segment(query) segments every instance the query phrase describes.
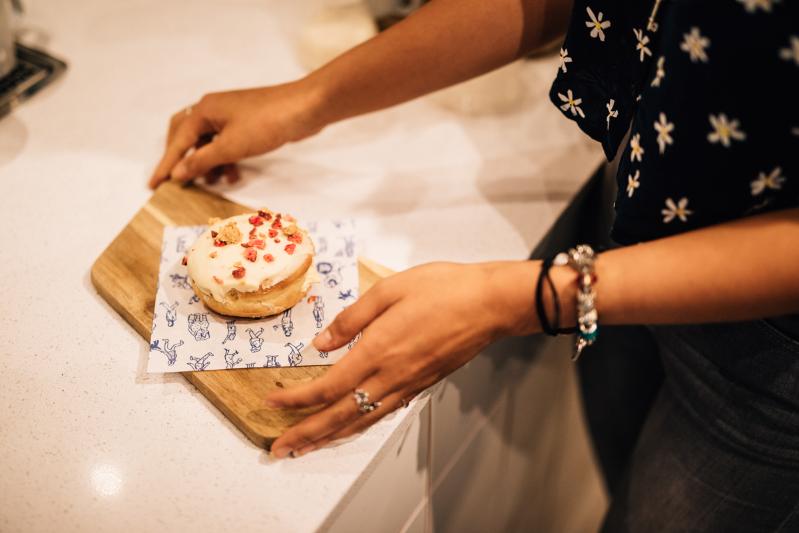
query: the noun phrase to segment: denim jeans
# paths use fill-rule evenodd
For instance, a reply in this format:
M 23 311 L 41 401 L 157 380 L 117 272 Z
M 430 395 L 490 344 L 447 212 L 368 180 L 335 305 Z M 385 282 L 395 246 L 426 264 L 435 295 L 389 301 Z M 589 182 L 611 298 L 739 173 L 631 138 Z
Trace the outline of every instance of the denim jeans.
M 602 532 L 666 532 L 671 531 L 734 532 L 799 531 L 799 314 L 775 319 L 733 323 L 681 326 L 661 326 L 648 328 L 654 338 L 665 372 L 665 379 L 648 414 L 623 474 L 611 494 L 612 501 Z M 582 357 L 592 357 L 590 349 Z

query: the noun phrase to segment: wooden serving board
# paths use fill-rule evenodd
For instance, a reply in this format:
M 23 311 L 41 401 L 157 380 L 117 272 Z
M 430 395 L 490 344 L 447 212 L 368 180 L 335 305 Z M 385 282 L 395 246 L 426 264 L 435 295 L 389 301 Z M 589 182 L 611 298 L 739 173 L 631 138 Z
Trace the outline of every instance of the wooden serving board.
M 149 343 L 160 258 L 163 227 L 169 225 L 193 225 L 206 224 L 209 217 L 217 216 L 224 218 L 253 210 L 229 201 L 196 187 L 183 187 L 167 181 L 160 187 L 95 262 L 91 271 L 92 282 L 102 297 Z M 268 449 L 272 442 L 287 428 L 312 413 L 315 409 L 293 410 L 271 409 L 264 406 L 264 397 L 271 390 L 309 381 L 326 373 L 327 366 L 305 366 L 307 367 L 265 368 L 187 372 L 181 373 L 251 440 L 258 446 Z M 374 263 L 359 259 L 360 291 L 366 291 L 375 281 L 393 272 Z

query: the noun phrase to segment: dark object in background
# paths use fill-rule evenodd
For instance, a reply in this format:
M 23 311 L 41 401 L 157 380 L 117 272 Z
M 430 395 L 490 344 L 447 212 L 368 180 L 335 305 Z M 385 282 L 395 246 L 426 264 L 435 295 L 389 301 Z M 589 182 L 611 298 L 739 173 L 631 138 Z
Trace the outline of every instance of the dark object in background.
M 66 63 L 41 51 L 16 44 L 16 65 L 10 73 L 0 79 L 0 118 L 6 115 L 20 103 L 29 98 L 59 77 L 67 67 Z

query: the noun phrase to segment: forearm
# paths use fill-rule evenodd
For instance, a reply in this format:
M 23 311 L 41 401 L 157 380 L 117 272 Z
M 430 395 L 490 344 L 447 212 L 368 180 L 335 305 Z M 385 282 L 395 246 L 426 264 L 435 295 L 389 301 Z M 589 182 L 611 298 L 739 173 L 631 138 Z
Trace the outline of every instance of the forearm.
M 609 251 L 601 255 L 597 265 L 598 308 L 602 322 L 609 324 L 640 323 L 695 323 L 744 320 L 799 312 L 799 209 L 790 209 L 746 218 L 630 247 Z
M 301 81 L 318 96 L 319 107 L 317 119 L 322 124 L 327 124 L 401 103 L 456 83 L 475 77 L 512 61 L 525 52 L 552 40 L 565 30 L 571 2 L 566 0 L 434 0 L 398 24 L 363 44 L 345 53 Z
M 600 324 L 658 324 L 701 323 L 746 320 L 799 312 L 799 209 L 790 209 L 746 218 L 637 245 L 610 250 L 600 254 L 596 264 L 596 302 Z M 489 289 L 493 312 L 508 317 L 503 329 L 506 333 L 521 334 L 541 331 L 535 309 L 535 281 L 540 270 L 540 261 L 490 263 L 485 266 L 492 274 Z M 576 323 L 575 301 L 576 275 L 570 267 L 552 267 L 550 273 L 556 286 L 562 311 L 561 327 L 572 326 Z M 549 290 L 542 295 L 550 318 L 554 316 L 554 307 Z

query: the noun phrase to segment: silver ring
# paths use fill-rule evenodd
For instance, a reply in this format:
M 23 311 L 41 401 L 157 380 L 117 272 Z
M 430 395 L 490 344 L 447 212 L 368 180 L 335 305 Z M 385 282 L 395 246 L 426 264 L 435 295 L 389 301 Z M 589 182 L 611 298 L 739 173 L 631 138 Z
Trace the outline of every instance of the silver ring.
M 379 401 L 375 402 L 371 402 L 369 398 L 369 393 L 362 389 L 357 389 L 353 392 L 353 396 L 358 407 L 359 412 L 364 414 L 371 412 L 380 407 L 383 404 Z
M 193 106 L 189 105 L 184 110 L 185 115 L 187 116 L 191 114 L 193 109 Z

